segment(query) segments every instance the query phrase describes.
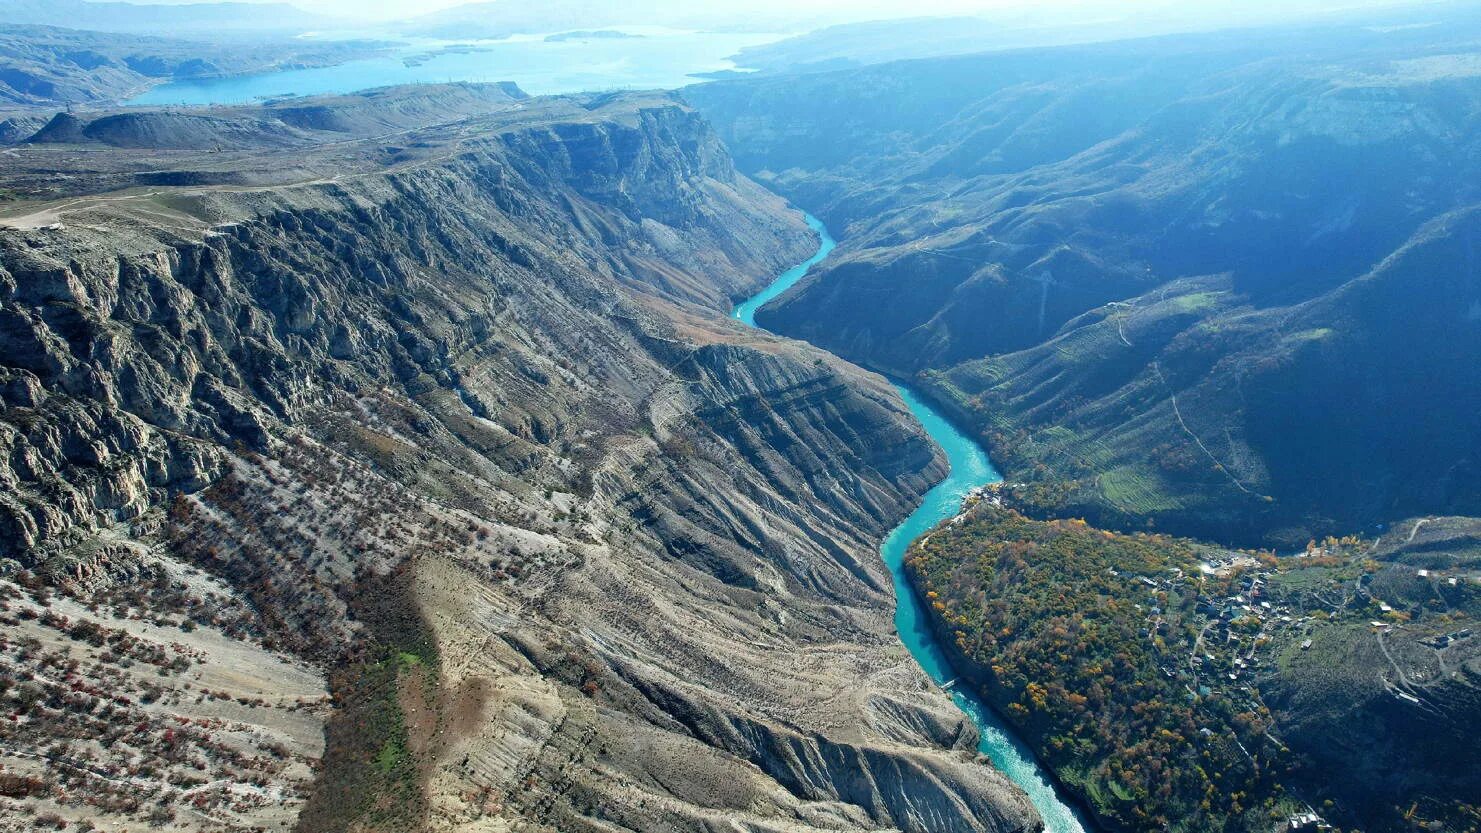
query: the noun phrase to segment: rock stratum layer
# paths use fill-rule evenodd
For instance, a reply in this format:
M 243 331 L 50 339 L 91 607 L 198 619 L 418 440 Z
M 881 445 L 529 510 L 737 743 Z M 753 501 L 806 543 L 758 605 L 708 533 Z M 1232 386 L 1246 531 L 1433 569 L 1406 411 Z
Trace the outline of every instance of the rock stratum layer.
M 986 504 L 926 535 L 908 550 L 913 579 L 956 666 L 1109 831 L 1270 830 L 1311 809 L 1342 830 L 1475 830 L 1481 801 L 1469 728 L 1478 724 L 1474 518 L 1481 510 L 1481 284 L 1478 280 L 1477 116 L 1481 111 L 1477 10 L 1457 3 L 1340 15 L 1312 25 L 896 62 L 841 71 L 728 80 L 684 90 L 736 152 L 737 165 L 820 216 L 841 240 L 837 254 L 757 314 L 760 324 L 906 378 L 987 442 L 1009 483 Z M 1232 545 L 1270 547 L 1260 555 L 1162 535 L 1166 530 Z
M 727 306 L 814 245 L 798 214 L 740 174 L 698 115 L 665 96 L 620 95 L 506 102 L 473 119 L 277 152 L 270 141 L 232 153 L 93 154 L 86 181 L 134 188 L 43 205 L 7 206 L 0 236 L 0 546 L 4 546 L 6 668 L 41 667 L 23 689 L 0 690 L 25 717 L 0 732 L 0 760 L 22 780 L 4 790 L 8 817 L 153 819 L 167 828 L 522 830 L 1035 830 L 1039 821 L 1020 791 L 974 757 L 971 725 L 923 677 L 892 634 L 890 579 L 875 550 L 880 537 L 942 472 L 943 462 L 885 381 L 801 344 L 745 330 L 723 318 Z M 106 713 L 63 692 L 106 682 L 142 717 L 111 749 L 71 730 Z M 32 182 L 78 158 L 68 144 L 25 147 L 17 171 Z M 118 644 L 145 656 L 160 642 L 161 663 L 120 665 Z M 214 720 L 241 733 L 241 741 L 189 734 Z M 174 677 L 168 643 L 207 640 L 209 650 L 183 651 Z M 250 651 L 257 677 L 219 682 Z M 130 181 L 146 165 L 164 185 Z

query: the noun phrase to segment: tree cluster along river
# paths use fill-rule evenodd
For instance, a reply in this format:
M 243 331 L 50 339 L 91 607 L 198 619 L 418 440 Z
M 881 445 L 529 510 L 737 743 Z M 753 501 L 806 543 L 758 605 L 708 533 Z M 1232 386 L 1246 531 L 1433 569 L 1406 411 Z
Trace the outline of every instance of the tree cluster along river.
M 895 621 L 901 640 L 928 675 L 942 686 L 954 677 L 949 661 L 931 629 L 923 603 L 909 585 L 904 568 L 904 556 L 911 543 L 940 522 L 958 513 L 971 490 L 1002 480 L 980 445 L 957 429 L 904 384 L 895 383 L 903 399 L 929 435 L 943 450 L 950 464 L 949 475 L 926 495 L 921 505 L 887 537 L 882 546 L 882 555 L 893 576 L 897 605 Z M 1053 782 L 1037 763 L 1032 753 L 977 696 L 964 685 L 950 688 L 951 697 L 978 727 L 981 737 L 980 751 L 1026 792 L 1044 820 L 1046 833 L 1085 833 L 1086 826 L 1076 811 L 1059 796 Z M 820 248 L 811 258 L 779 275 L 769 286 L 733 309 L 734 317 L 751 326 L 756 326 L 754 315 L 759 308 L 792 287 L 832 252 L 836 244 L 820 221 L 808 214 L 807 223 L 819 234 Z

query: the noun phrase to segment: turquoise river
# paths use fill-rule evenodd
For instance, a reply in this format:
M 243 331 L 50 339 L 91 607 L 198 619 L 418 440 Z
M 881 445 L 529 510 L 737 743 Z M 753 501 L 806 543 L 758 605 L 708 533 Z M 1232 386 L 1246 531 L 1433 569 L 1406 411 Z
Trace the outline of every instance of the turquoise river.
M 944 520 L 958 513 L 971 490 L 1002 480 L 981 446 L 954 426 L 909 388 L 895 383 L 905 403 L 946 456 L 950 466 L 948 477 L 928 492 L 920 506 L 887 537 L 882 546 L 882 555 L 893 576 L 897 605 L 895 621 L 901 640 L 928 675 L 941 686 L 955 677 L 946 656 L 930 628 L 923 605 L 908 583 L 903 565 L 905 553 L 913 541 Z M 1046 833 L 1085 833 L 1087 826 L 1076 811 L 1061 797 L 1030 751 L 967 686 L 952 685 L 949 691 L 956 703 L 974 722 L 981 733 L 980 751 L 1026 792 L 1044 820 Z M 792 287 L 831 252 L 836 244 L 820 221 L 808 214 L 807 223 L 819 234 L 820 248 L 811 258 L 781 274 L 762 291 L 734 308 L 733 317 L 756 327 L 754 315 L 759 308 Z

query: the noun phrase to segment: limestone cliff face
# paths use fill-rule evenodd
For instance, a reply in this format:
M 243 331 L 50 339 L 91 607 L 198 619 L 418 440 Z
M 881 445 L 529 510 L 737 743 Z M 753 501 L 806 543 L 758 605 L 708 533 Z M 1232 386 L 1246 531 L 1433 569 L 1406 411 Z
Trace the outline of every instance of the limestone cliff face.
M 251 188 L 178 187 L 120 199 L 81 199 L 57 213 L 63 228 L 0 230 L 0 545 L 9 565 L 62 579 L 110 574 L 97 558 L 100 535 L 145 544 L 161 559 L 204 566 L 250 600 L 268 644 L 326 666 L 337 698 L 318 786 L 301 807 L 300 828 L 692 830 L 739 824 L 754 830 L 1033 830 L 1039 821 L 1021 793 L 971 755 L 970 725 L 924 679 L 892 634 L 890 580 L 876 553 L 878 539 L 944 470 L 941 459 L 884 381 L 803 345 L 745 330 L 723 318 L 729 304 L 811 250 L 800 216 L 736 172 L 702 119 L 664 96 L 621 96 L 528 101 L 509 111 L 397 137 L 395 161 L 375 147 L 325 147 L 325 158 L 253 157 L 261 178 L 281 159 L 285 181 Z M 371 707 L 399 715 L 368 750 L 356 722 Z M 192 182 L 206 163 L 181 154 L 162 169 Z M 395 696 L 367 703 L 368 681 L 389 672 Z M 383 648 L 421 664 L 369 663 Z

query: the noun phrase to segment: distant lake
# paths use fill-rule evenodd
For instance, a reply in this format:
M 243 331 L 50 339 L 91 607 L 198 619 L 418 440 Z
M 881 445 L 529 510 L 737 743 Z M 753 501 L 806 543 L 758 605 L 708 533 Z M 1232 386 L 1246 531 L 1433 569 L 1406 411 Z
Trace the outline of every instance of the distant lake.
M 523 35 L 497 40 L 448 41 L 408 40 L 408 45 L 387 57 L 353 61 L 330 67 L 285 70 L 255 75 L 174 82 L 156 87 L 126 103 L 140 105 L 203 104 L 234 104 L 287 95 L 335 94 L 397 84 L 460 81 L 515 81 L 524 91 L 537 95 L 620 89 L 676 88 L 697 81 L 694 74 L 737 69 L 728 57 L 745 47 L 772 42 L 786 35 L 697 32 L 651 27 L 622 26 L 597 31 L 546 35 Z

